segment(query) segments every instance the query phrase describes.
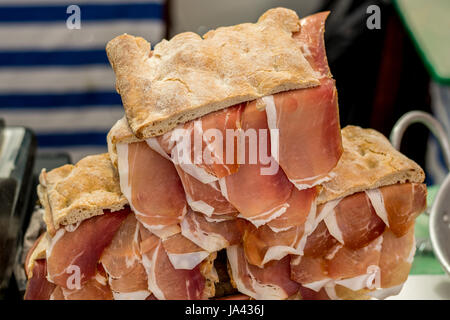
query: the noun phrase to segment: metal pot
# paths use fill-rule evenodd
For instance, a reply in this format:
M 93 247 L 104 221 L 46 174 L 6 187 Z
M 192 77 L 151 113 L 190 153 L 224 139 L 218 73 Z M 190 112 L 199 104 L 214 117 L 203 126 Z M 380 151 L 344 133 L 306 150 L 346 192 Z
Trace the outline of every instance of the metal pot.
M 435 255 L 448 275 L 450 275 L 450 174 L 447 175 L 439 190 L 431 207 L 429 223 L 429 232 L 432 245 Z M 406 129 L 413 123 L 422 123 L 433 133 L 441 146 L 447 168 L 450 170 L 450 146 L 447 133 L 439 122 L 429 114 L 421 111 L 411 111 L 402 116 L 397 122 L 393 128 L 390 137 L 392 145 L 398 150 L 400 149 L 401 139 Z

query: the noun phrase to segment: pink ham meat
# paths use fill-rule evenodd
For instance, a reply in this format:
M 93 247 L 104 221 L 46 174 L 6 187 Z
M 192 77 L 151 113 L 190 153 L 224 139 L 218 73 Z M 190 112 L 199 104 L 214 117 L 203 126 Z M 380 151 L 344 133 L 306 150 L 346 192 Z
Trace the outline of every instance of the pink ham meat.
M 391 288 L 397 286 L 401 286 L 407 279 L 415 253 L 415 247 L 414 228 L 412 225 L 403 236 L 399 237 L 396 236 L 393 231 L 388 229 L 383 235 L 384 239 L 381 250 L 381 255 L 379 265 L 381 272 L 381 288 Z
M 201 212 L 209 217 L 213 214 L 219 215 L 224 214 L 236 213 L 237 211 L 225 198 L 220 191 L 220 187 L 217 181 L 213 181 L 209 183 L 203 183 L 185 172 L 178 165 L 176 167 L 185 191 L 188 204 L 194 211 Z
M 53 239 L 49 249 L 47 251 L 47 259 L 48 277 L 54 283 L 65 288 L 79 275 L 81 284 L 85 283 L 95 276 L 98 262 L 104 250 L 111 242 L 122 223 L 131 212 L 129 208 L 116 212 L 105 211 L 103 215 L 93 217 L 82 222 L 73 231 L 68 227 L 59 229 Z
M 383 187 L 378 189 L 366 191 L 377 213 L 395 235 L 399 236 L 403 236 L 411 227 L 414 223 L 415 219 L 426 207 L 426 198 L 427 192 L 425 184 L 409 183 L 404 184 L 397 184 Z
M 305 189 L 330 179 L 328 174 L 336 165 L 343 152 L 340 130 L 337 95 L 336 87 L 329 70 L 323 38 L 327 13 L 320 13 L 301 19 L 302 30 L 293 37 L 298 40 L 302 47 L 305 57 L 320 78 L 320 86 L 312 88 L 289 91 L 270 96 L 264 97 L 269 127 L 272 131 L 278 129 L 278 161 L 289 179 L 300 189 Z M 274 149 L 271 154 L 275 154 Z
M 338 241 L 330 234 L 324 221 L 321 221 L 315 229 L 313 233 L 308 236 L 306 242 L 304 249 L 304 256 L 318 257 L 323 256 L 332 248 L 336 245 Z
M 299 284 L 290 279 L 290 256 L 287 256 L 281 260 L 277 261 L 273 261 L 261 268 L 248 264 L 246 260 L 244 250 L 241 246 L 235 245 L 227 248 L 227 254 L 233 279 L 236 284 L 238 290 L 242 293 L 255 299 L 286 299 L 297 292 L 299 288 Z
M 62 294 L 65 300 L 113 300 L 113 294 L 107 282 L 106 278 L 99 274 L 93 278 L 88 281 L 78 290 L 72 290 L 61 288 Z
M 174 166 L 170 161 L 151 149 L 146 142 L 140 142 L 128 144 L 117 144 L 118 160 L 118 166 L 120 177 L 121 190 L 129 202 L 135 213 L 138 220 L 146 227 L 154 233 L 162 237 L 166 237 L 179 232 L 178 224 L 181 220 L 186 211 L 186 202 L 184 190 L 179 177 Z
M 205 279 L 200 271 L 199 266 L 197 266 L 191 270 L 175 269 L 170 261 L 168 256 L 163 246 L 162 240 L 152 234 L 144 228 L 140 227 L 141 241 L 141 252 L 144 266 L 147 272 L 148 284 L 149 289 L 158 300 L 185 300 L 189 299 L 196 300 L 204 298 L 205 283 Z
M 155 139 L 149 139 L 148 142 L 154 149 L 166 154 L 187 173 L 204 183 L 208 183 L 234 173 L 238 170 L 239 166 L 237 159 L 237 133 L 240 126 L 240 121 L 243 104 L 239 104 L 234 106 L 205 115 L 198 119 L 188 122 L 165 134 Z M 227 131 L 232 134 L 228 138 Z
M 179 269 L 192 270 L 201 262 L 207 257 L 209 256 L 209 252 L 205 251 L 180 233 L 163 240 L 162 244 L 170 261 L 175 269 Z
M 134 215 L 130 214 L 125 220 L 115 235 L 110 245 L 104 251 L 100 260 L 108 276 L 110 286 L 116 299 L 123 299 L 130 298 L 142 300 L 151 294 L 147 288 L 147 278 L 145 270 L 141 262 L 141 258 L 139 250 L 139 225 Z
M 319 190 L 315 187 L 312 188 L 303 190 L 293 189 L 290 197 L 287 201 L 289 206 L 284 214 L 279 217 L 272 220 L 267 225 L 275 232 L 287 229 L 304 225 L 310 213 L 311 214 L 315 214 L 315 200 Z
M 28 281 L 26 291 L 24 297 L 25 300 L 49 300 L 52 293 L 55 288 L 54 284 L 49 282 L 46 277 L 47 275 L 47 264 L 45 259 L 35 260 L 31 278 L 30 277 Z
M 206 217 L 202 214 L 190 210 L 183 219 L 181 226 L 181 231 L 182 235 L 190 240 L 200 247 L 209 252 L 215 252 L 225 248 L 231 245 L 239 244 L 242 236 L 241 232 L 237 225 L 238 220 L 236 218 L 232 217 L 223 220 Z M 219 218 L 223 218 L 222 214 Z
M 332 212 L 325 217 L 325 222 L 331 235 L 347 247 L 356 249 L 366 245 L 383 233 L 385 225 L 381 218 L 377 214 L 365 192 L 360 192 L 344 198 L 339 202 Z
M 266 225 L 257 228 L 247 222 L 245 229 L 243 240 L 243 248 L 244 248 L 247 261 L 251 264 L 261 267 L 270 261 L 275 260 L 279 260 L 290 254 L 302 254 L 302 241 L 305 227 L 301 226 L 290 228 L 284 231 L 275 232 Z
M 240 213 L 240 217 L 249 220 L 256 226 L 262 225 L 282 215 L 286 210 L 288 206 L 286 202 L 290 197 L 293 187 L 282 170 L 278 166 L 269 169 L 270 163 L 276 163 L 270 155 L 270 140 L 267 133 L 267 139 L 261 140 L 265 137 L 258 133 L 268 131 L 266 114 L 258 109 L 255 101 L 249 103 L 245 108 L 242 117 L 242 129 L 250 136 L 253 131 L 258 141 L 254 140 L 250 144 L 251 138 L 245 138 L 245 161 L 240 161 L 245 163 L 241 164 L 238 171 L 234 174 L 227 176 L 221 180 L 221 191 L 228 200 Z M 266 142 L 266 148 L 261 148 L 261 142 Z M 268 164 L 263 164 L 261 159 L 267 160 Z M 244 152 L 241 148 L 239 152 Z M 263 172 L 267 170 L 271 172 Z

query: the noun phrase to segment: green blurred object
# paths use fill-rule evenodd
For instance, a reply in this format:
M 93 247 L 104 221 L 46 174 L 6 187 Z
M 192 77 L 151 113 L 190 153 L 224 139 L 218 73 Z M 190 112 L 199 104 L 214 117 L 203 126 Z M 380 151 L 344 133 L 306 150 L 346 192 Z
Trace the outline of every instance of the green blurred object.
M 436 82 L 443 84 L 450 84 L 450 0 L 434 0 L 430 1 L 420 0 L 395 0 L 393 1 L 398 13 L 402 20 L 405 27 L 408 31 L 430 74 Z
M 409 274 L 415 275 L 426 274 L 430 275 L 439 274 L 445 274 L 445 273 L 439 262 L 435 257 L 433 251 L 426 248 L 422 250 L 419 245 L 419 247 L 416 252 L 412 266 Z M 431 247 L 429 232 L 429 216 L 423 212 L 416 220 L 415 228 L 415 232 L 416 242 L 427 242 Z M 429 208 L 433 203 L 438 190 L 440 186 L 431 186 L 427 188 L 428 191 L 427 202 Z

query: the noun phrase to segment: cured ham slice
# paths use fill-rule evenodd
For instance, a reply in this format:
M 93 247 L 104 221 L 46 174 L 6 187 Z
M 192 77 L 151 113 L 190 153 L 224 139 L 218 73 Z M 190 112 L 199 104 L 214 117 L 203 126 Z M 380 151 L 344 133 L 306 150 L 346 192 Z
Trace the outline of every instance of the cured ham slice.
M 321 289 L 317 292 L 306 287 L 300 286 L 299 292 L 302 300 L 330 300 L 329 296 L 327 294 L 325 289 L 323 288 Z
M 381 250 L 381 255 L 379 265 L 381 272 L 381 288 L 392 288 L 403 284 L 407 279 L 415 253 L 414 227 L 411 227 L 404 236 L 398 237 L 389 229 L 383 234 L 384 241 Z
M 108 285 L 106 277 L 98 273 L 95 277 L 91 279 L 84 283 L 80 289 L 74 289 L 72 290 L 64 288 L 61 288 L 62 294 L 65 300 L 113 300 L 113 295 L 111 290 Z M 62 298 L 61 297 L 58 293 L 58 298 Z
M 49 282 L 46 277 L 47 275 L 47 264 L 45 259 L 39 259 L 34 262 L 34 266 L 32 272 L 32 276 L 28 280 L 26 291 L 24 297 L 25 300 L 49 300 L 51 295 L 55 288 L 54 284 Z
M 145 141 L 128 144 L 117 144 L 118 164 L 120 179 L 121 190 L 129 202 L 138 220 L 152 232 L 163 238 L 179 232 L 178 224 L 181 220 L 187 209 L 185 194 L 179 177 L 173 164 L 162 156 L 150 148 Z
M 339 121 L 337 94 L 334 80 L 332 80 L 328 65 L 323 37 L 325 27 L 325 23 L 328 13 L 320 13 L 301 19 L 302 30 L 293 36 L 302 46 L 302 50 L 306 58 L 320 79 L 320 86 L 313 88 L 289 91 L 262 98 L 265 104 L 269 127 L 272 131 L 278 128 L 278 161 L 289 179 L 301 190 L 321 183 L 331 178 L 328 174 L 336 165 L 343 152 Z M 272 154 L 276 154 L 276 151 L 272 150 Z
M 336 245 L 338 241 L 330 234 L 326 225 L 324 221 L 321 221 L 315 229 L 313 233 L 309 235 L 306 241 L 303 254 L 306 256 L 317 257 L 323 256 L 332 248 Z
M 404 184 L 397 184 L 376 189 L 366 191 L 377 213 L 396 236 L 403 236 L 411 227 L 414 223 L 415 219 L 426 207 L 426 196 L 427 192 L 425 184 L 409 183 Z
M 335 252 L 333 256 L 328 262 L 328 276 L 336 280 L 335 283 L 343 286 L 355 291 L 360 290 L 365 288 L 372 289 L 376 288 L 380 286 L 380 271 L 379 264 L 383 239 L 383 235 L 376 239 L 366 246 L 359 249 L 352 249 L 345 247 L 341 247 Z
M 93 217 L 83 221 L 77 226 L 68 226 L 65 228 L 59 229 L 53 238 L 46 254 L 47 260 L 48 277 L 50 281 L 64 288 L 67 288 L 73 285 L 82 284 L 88 281 L 95 276 L 98 262 L 104 250 L 111 242 L 118 229 L 132 210 L 128 208 L 115 212 L 105 211 L 103 215 Z
M 147 142 L 156 150 L 163 150 L 184 171 L 203 183 L 209 183 L 218 179 L 234 173 L 238 170 L 239 164 L 237 160 L 237 134 L 240 127 L 240 119 L 243 105 L 241 104 L 205 115 L 197 120 L 191 121 L 154 140 L 150 139 Z
M 163 240 L 162 244 L 165 250 L 170 261 L 175 269 L 182 269 L 191 270 L 194 268 L 207 257 L 209 256 L 209 253 L 181 234 L 177 234 L 172 236 L 167 239 Z
M 282 215 L 288 207 L 287 201 L 291 194 L 293 187 L 282 170 L 281 171 L 276 162 L 270 155 L 270 142 L 267 135 L 267 121 L 265 113 L 259 110 L 255 101 L 249 103 L 245 108 L 242 117 L 242 128 L 248 136 L 242 143 L 243 147 L 238 149 L 245 155 L 245 162 L 239 166 L 239 171 L 220 180 L 221 190 L 225 197 L 240 213 L 240 217 L 249 220 L 257 227 L 266 223 Z
M 200 212 L 208 216 L 214 214 L 218 215 L 223 214 L 228 214 L 238 212 L 221 193 L 219 183 L 215 181 L 208 183 L 203 183 L 192 176 L 186 173 L 177 165 L 177 171 L 181 179 L 186 194 L 186 198 L 189 205 L 194 211 Z
M 143 300 L 150 295 L 147 288 L 147 279 L 145 270 L 141 262 L 141 258 L 139 250 L 139 225 L 134 215 L 130 214 L 125 220 L 115 235 L 110 245 L 104 251 L 100 260 L 108 276 L 109 284 L 114 295 L 115 299 L 123 299 L 130 298 Z
M 331 280 L 328 275 L 328 271 L 327 260 L 323 257 L 299 256 L 291 259 L 291 279 L 295 281 L 303 286 L 315 291 L 319 291 L 325 284 Z
M 193 211 L 189 211 L 185 216 L 181 224 L 181 232 L 183 236 L 195 243 L 195 244 L 209 252 L 215 252 L 232 245 L 238 244 L 241 240 L 242 235 L 241 232 L 237 226 L 237 219 L 233 217 L 226 219 L 212 220 L 202 214 Z
M 241 246 L 235 245 L 227 248 L 227 255 L 231 270 L 232 278 L 238 289 L 242 293 L 255 299 L 286 299 L 297 292 L 299 288 L 299 284 L 290 279 L 290 256 L 287 256 L 281 260 L 271 262 L 261 268 L 248 264 L 246 260 L 244 251 Z
M 305 189 L 321 183 L 331 178 L 328 174 L 336 165 L 343 151 L 340 130 L 336 88 L 334 80 L 327 78 L 323 78 L 319 87 L 290 91 L 279 93 L 273 96 L 269 96 L 262 98 L 266 105 L 266 111 L 271 134 L 278 129 L 278 140 L 275 144 L 271 135 L 272 146 L 278 144 L 279 164 L 291 182 L 299 189 Z M 272 149 L 272 155 L 277 152 Z
M 383 233 L 385 225 L 381 218 L 377 215 L 367 195 L 362 191 L 344 198 L 337 204 L 333 211 L 324 218 L 326 224 L 331 235 L 341 243 L 350 248 L 360 248 L 366 245 Z
M 165 249 L 164 248 L 161 239 L 155 236 L 141 226 L 140 230 L 141 240 L 141 251 L 143 264 L 147 273 L 149 289 L 158 300 L 184 300 L 189 299 L 196 300 L 204 298 L 205 280 L 198 266 L 191 270 L 175 269 L 170 261 Z
M 304 228 L 301 226 L 290 228 L 284 231 L 274 232 L 269 226 L 265 225 L 258 228 L 255 227 L 248 222 L 244 228 L 245 230 L 243 238 L 243 246 L 247 260 L 251 264 L 261 267 L 271 260 L 279 260 L 290 254 L 294 254 L 298 255 L 303 253 L 304 242 L 302 243 Z
M 310 214 L 314 215 L 316 214 L 315 201 L 314 201 L 318 193 L 318 189 L 314 187 L 312 188 L 303 190 L 293 189 L 290 197 L 287 201 L 288 207 L 285 213 L 279 217 L 272 220 L 267 224 L 272 230 L 276 232 L 288 229 L 294 227 L 303 226 L 307 220 L 307 219 Z

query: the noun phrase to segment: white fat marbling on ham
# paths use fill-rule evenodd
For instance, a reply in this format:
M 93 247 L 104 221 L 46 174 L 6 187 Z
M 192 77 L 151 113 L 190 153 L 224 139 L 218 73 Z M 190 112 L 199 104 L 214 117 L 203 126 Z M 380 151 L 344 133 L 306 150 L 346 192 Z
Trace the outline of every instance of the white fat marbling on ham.
M 153 251 L 151 255 L 145 254 L 142 255 L 142 263 L 146 271 L 148 279 L 148 287 L 149 289 L 158 300 L 164 300 L 166 299 L 164 294 L 157 284 L 156 273 L 154 272 L 155 270 L 155 264 L 157 257 L 161 244 L 159 241 L 157 246 Z
M 370 190 L 366 190 L 365 192 L 374 208 L 377 215 L 382 219 L 385 224 L 389 227 L 389 224 L 388 215 L 385 207 L 383 195 L 379 189 L 372 189 Z
M 199 251 L 197 252 L 192 252 L 179 254 L 171 253 L 167 253 L 168 256 L 170 261 L 176 270 L 177 269 L 182 269 L 191 270 L 197 266 L 200 263 L 207 257 L 208 257 L 210 253 L 206 251 Z
M 325 223 L 331 235 L 337 240 L 341 243 L 344 244 L 343 236 L 338 224 L 337 221 L 335 212 L 333 211 L 324 218 Z

